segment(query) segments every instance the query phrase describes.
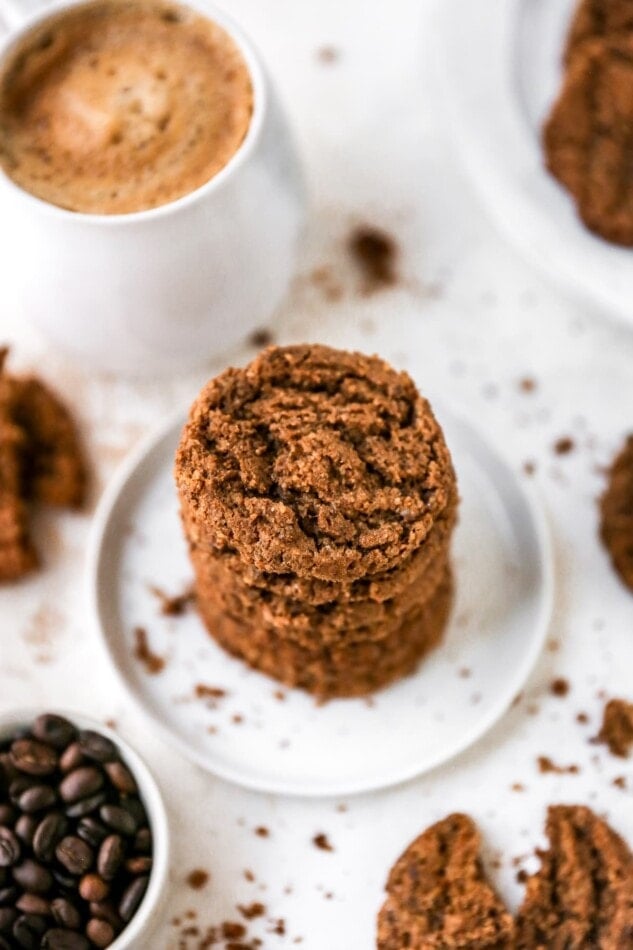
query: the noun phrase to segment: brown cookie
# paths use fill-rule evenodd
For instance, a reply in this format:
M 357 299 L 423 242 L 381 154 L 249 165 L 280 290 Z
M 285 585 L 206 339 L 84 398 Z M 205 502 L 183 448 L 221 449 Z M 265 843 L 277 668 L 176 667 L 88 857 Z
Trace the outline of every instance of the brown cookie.
M 22 454 L 24 446 L 24 435 L 4 417 L 0 406 L 0 581 L 16 580 L 29 573 L 38 566 L 38 558 L 30 538 L 27 509 L 20 496 L 22 476 Z
M 428 404 L 405 373 L 398 373 L 380 359 L 318 346 L 269 347 L 244 369 L 230 369 L 209 383 L 195 401 L 176 458 L 176 478 L 186 522 L 197 527 L 194 542 L 235 549 L 242 561 L 260 571 L 348 583 L 360 577 L 389 570 L 418 550 L 455 497 L 455 476 L 442 432 Z
M 612 699 L 605 705 L 602 725 L 597 740 L 607 744 L 611 753 L 616 756 L 627 757 L 630 749 L 633 744 L 633 704 L 623 699 Z
M 568 36 L 564 60 L 568 63 L 585 41 L 589 40 L 633 31 L 633 5 L 630 0 L 580 0 L 574 14 Z
M 480 835 L 473 821 L 467 815 L 453 814 L 429 828 L 409 846 L 393 867 L 386 886 L 388 897 L 379 913 L 377 942 L 378 950 L 510 950 L 513 946 L 514 921 L 485 877 L 480 857 Z
M 611 558 L 612 564 L 624 583 L 633 591 L 633 435 L 630 435 L 614 461 L 609 472 L 608 483 L 600 503 L 601 522 L 600 529 L 601 538 Z
M 308 649 L 293 641 L 279 636 L 264 627 L 258 627 L 233 617 L 222 607 L 218 607 L 211 596 L 198 593 L 197 603 L 200 614 L 211 635 L 229 652 L 245 661 L 248 665 L 269 675 L 289 686 L 304 689 L 322 700 L 338 697 L 362 696 L 380 689 L 415 670 L 422 657 L 437 645 L 444 631 L 452 602 L 452 579 L 448 574 L 429 602 L 422 607 L 416 607 L 391 634 L 379 641 L 360 641 L 349 644 Z
M 541 869 L 528 879 L 525 897 L 517 918 L 517 950 L 623 950 L 633 946 L 633 856 L 623 840 L 587 807 L 558 805 L 549 807 L 546 829 L 549 840 L 549 850 L 540 853 Z
M 579 215 L 587 227 L 611 242 L 627 246 L 633 245 L 633 181 L 630 164 L 630 126 L 633 119 L 633 34 L 585 42 L 575 55 L 568 68 L 560 95 L 551 112 L 544 129 L 544 145 L 547 167 L 571 194 L 575 201 Z

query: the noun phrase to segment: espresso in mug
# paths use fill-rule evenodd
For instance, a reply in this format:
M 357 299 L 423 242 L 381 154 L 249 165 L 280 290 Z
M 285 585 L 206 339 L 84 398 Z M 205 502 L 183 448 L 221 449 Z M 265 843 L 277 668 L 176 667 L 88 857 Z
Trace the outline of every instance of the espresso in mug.
M 0 164 L 13 182 L 42 200 L 76 212 L 106 214 L 130 213 L 154 208 L 180 198 L 205 184 L 230 161 L 248 133 L 253 107 L 253 89 L 248 68 L 234 40 L 217 24 L 186 6 L 145 0 L 101 0 L 68 9 L 33 29 L 6 60 L 0 79 Z

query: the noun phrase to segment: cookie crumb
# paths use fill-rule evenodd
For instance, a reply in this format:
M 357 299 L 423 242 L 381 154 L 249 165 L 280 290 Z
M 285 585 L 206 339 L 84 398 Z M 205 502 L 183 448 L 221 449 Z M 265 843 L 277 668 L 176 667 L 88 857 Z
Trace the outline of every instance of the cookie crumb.
M 556 455 L 565 455 L 571 453 L 576 447 L 573 439 L 567 435 L 559 438 L 554 444 L 553 449 Z
M 326 65 L 331 65 L 340 61 L 341 54 L 339 49 L 331 45 L 326 45 L 319 47 L 316 51 L 316 57 L 319 63 Z
M 567 766 L 560 766 L 553 762 L 552 759 L 546 756 L 539 756 L 537 759 L 538 769 L 541 774 L 546 774 L 550 773 L 559 774 L 579 774 L 580 770 L 578 766 L 574 764 Z
M 249 346 L 260 348 L 264 348 L 274 343 L 274 336 L 271 330 L 265 327 L 261 327 L 254 330 L 250 335 L 248 339 Z
M 553 680 L 550 684 L 550 691 L 552 695 L 561 698 L 567 696 L 570 690 L 570 684 L 565 678 L 559 677 Z
M 364 293 L 369 294 L 394 285 L 397 281 L 397 267 L 398 249 L 393 237 L 386 232 L 372 226 L 359 226 L 353 230 L 348 239 L 348 247 L 352 257 L 362 276 L 364 284 Z
M 576 716 L 576 721 L 580 724 L 586 724 L 589 722 L 589 718 L 587 714 L 583 712 L 579 712 Z
M 318 833 L 313 837 L 312 842 L 316 848 L 324 851 L 333 852 L 334 849 L 325 833 Z
M 150 592 L 158 599 L 160 606 L 160 613 L 165 616 L 181 616 L 185 614 L 195 601 L 195 594 L 193 586 L 189 585 L 181 594 L 169 595 L 156 585 L 149 585 Z
M 609 701 L 604 708 L 602 725 L 597 737 L 598 742 L 606 744 L 613 755 L 620 757 L 627 757 L 633 744 L 633 704 L 623 699 L 616 698 Z
M 621 775 L 613 778 L 612 785 L 620 789 L 625 790 L 627 787 L 627 781 L 625 776 Z
M 194 691 L 197 698 L 219 700 L 225 698 L 227 695 L 227 691 L 223 688 L 211 686 L 203 683 L 199 683 L 195 685 Z
M 142 627 L 136 627 L 134 631 L 135 646 L 134 655 L 137 660 L 142 663 L 146 671 L 150 675 L 155 675 L 161 673 L 165 666 L 165 659 L 153 652 L 150 648 L 146 629 Z
M 189 887 L 194 890 L 200 890 L 206 886 L 210 877 L 209 873 L 203 869 L 195 869 L 187 873 L 186 882 Z
M 536 390 L 537 386 L 536 380 L 531 377 L 524 377 L 518 381 L 518 387 L 521 392 L 528 394 L 532 393 Z
M 254 829 L 255 835 L 262 838 L 268 838 L 270 835 L 270 830 L 265 826 L 259 826 Z
M 254 902 L 248 905 L 237 905 L 237 909 L 244 918 L 248 920 L 252 920 L 265 915 L 266 911 L 265 905 L 259 902 Z

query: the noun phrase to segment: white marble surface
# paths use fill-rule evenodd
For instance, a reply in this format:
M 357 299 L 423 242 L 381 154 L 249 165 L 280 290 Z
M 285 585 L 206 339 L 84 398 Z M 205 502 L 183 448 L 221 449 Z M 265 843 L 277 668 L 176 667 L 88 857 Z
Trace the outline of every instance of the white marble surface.
M 451 399 L 502 445 L 519 470 L 529 459 L 552 525 L 557 553 L 557 607 L 549 643 L 522 699 L 487 738 L 450 765 L 395 790 L 339 801 L 310 802 L 248 793 L 200 772 L 161 743 L 124 696 L 104 659 L 83 600 L 83 562 L 91 516 L 41 516 L 36 531 L 48 565 L 33 581 L 0 591 L 0 711 L 20 705 L 64 706 L 109 719 L 144 753 L 162 785 L 170 812 L 174 848 L 171 884 L 150 948 L 178 948 L 180 932 L 168 920 L 195 909 L 201 927 L 238 917 L 235 904 L 262 900 L 269 914 L 248 927 L 271 950 L 298 945 L 309 950 L 370 950 L 384 880 L 391 862 L 423 827 L 454 809 L 468 810 L 482 825 L 496 882 L 513 906 L 520 897 L 513 858 L 526 859 L 540 839 L 544 807 L 550 801 L 583 801 L 608 814 L 616 827 L 633 841 L 631 791 L 614 787 L 611 779 L 632 769 L 588 741 L 597 730 L 604 695 L 632 695 L 633 597 L 618 584 L 596 539 L 596 496 L 602 485 L 601 468 L 633 424 L 633 333 L 565 299 L 510 251 L 489 224 L 446 139 L 429 63 L 434 43 L 427 0 L 393 0 L 389 5 L 330 0 L 231 0 L 230 9 L 257 40 L 270 63 L 299 134 L 313 197 L 313 214 L 299 275 L 288 302 L 270 322 L 278 341 L 314 340 L 377 351 L 405 369 L 413 353 L 425 369 L 424 389 Z M 0 335 L 15 346 L 15 366 L 36 367 L 65 394 L 81 421 L 95 470 L 94 500 L 121 458 L 143 433 L 195 394 L 203 376 L 140 385 L 91 377 L 87 369 L 71 365 L 13 317 L 0 300 Z M 362 219 L 391 229 L 402 246 L 402 283 L 397 289 L 367 298 L 360 295 L 343 246 L 350 225 Z M 308 279 L 311 270 L 329 264 L 344 293 L 333 301 Z M 581 768 L 579 775 L 539 775 L 534 759 L 539 753 Z M 183 883 L 188 870 L 206 868 L 212 881 L 196 894 Z M 569 678 L 572 692 L 563 700 L 550 695 L 548 687 L 554 675 Z M 569 434 L 577 447 L 567 456 L 555 456 L 552 442 Z M 245 351 L 210 359 L 209 373 L 249 354 Z M 327 832 L 335 852 L 318 851 L 310 842 L 316 832 Z M 325 65 L 315 53 L 323 45 L 339 49 L 339 61 Z M 533 394 L 522 393 L 517 382 L 528 375 L 538 382 Z M 286 936 L 268 932 L 277 917 L 286 920 Z M 271 830 L 268 839 L 253 834 L 260 824 Z M 574 721 L 579 710 L 590 716 L 588 726 Z M 198 946 L 193 936 L 182 947 Z M 248 867 L 257 880 L 244 879 Z

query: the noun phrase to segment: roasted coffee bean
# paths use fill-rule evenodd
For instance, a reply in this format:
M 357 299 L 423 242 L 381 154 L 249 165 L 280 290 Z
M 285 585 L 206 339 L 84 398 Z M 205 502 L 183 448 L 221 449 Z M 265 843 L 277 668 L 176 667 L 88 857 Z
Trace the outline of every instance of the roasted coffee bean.
M 52 874 L 59 887 L 66 891 L 74 891 L 76 888 L 76 877 L 68 873 L 66 870 L 62 870 L 58 868 L 53 868 Z
M 123 922 L 117 910 L 111 900 L 100 902 L 91 902 L 89 906 L 91 916 L 108 921 L 116 932 L 123 928 Z
M 27 915 L 33 914 L 37 915 L 46 916 L 50 915 L 50 904 L 48 900 L 38 895 L 31 893 L 24 893 L 18 900 L 15 905 L 18 910 Z
M 75 836 L 67 836 L 58 844 L 55 853 L 58 861 L 72 874 L 79 875 L 85 873 L 92 865 L 94 858 L 93 850 L 81 839 Z
M 36 785 L 24 791 L 20 796 L 18 800 L 18 805 L 23 812 L 29 814 L 41 811 L 52 806 L 56 801 L 57 796 L 55 790 L 49 786 L 43 785 Z
M 88 758 L 103 763 L 118 759 L 118 752 L 115 745 L 111 740 L 104 736 L 91 730 L 84 730 L 79 733 L 79 743 L 82 753 Z
M 104 767 L 107 774 L 112 784 L 120 793 L 128 795 L 135 795 L 138 790 L 137 783 L 128 768 L 121 761 L 115 761 L 111 762 L 107 762 Z
M 148 856 L 136 856 L 129 859 L 125 862 L 125 869 L 132 875 L 146 874 L 151 870 L 152 864 L 152 859 Z
M 14 923 L 18 916 L 17 911 L 12 908 L 0 908 L 0 934 L 6 934 L 11 933 Z
M 59 792 L 63 800 L 68 804 L 72 804 L 93 795 L 102 788 L 104 781 L 103 773 L 94 766 L 82 766 L 67 774 L 59 786 Z
M 51 812 L 41 821 L 36 830 L 33 840 L 33 850 L 37 858 L 41 861 L 50 862 L 55 854 L 55 849 L 60 840 L 64 837 L 68 828 L 68 822 L 64 815 L 58 812 Z
M 11 805 L 2 803 L 4 804 L 0 804 L 0 826 L 12 826 L 17 818 L 17 812 Z
M 33 926 L 33 922 L 37 920 L 33 915 L 22 915 L 15 921 L 12 932 L 13 938 L 18 946 L 24 950 L 39 950 L 41 934 Z
M 51 775 L 56 770 L 58 763 L 58 756 L 54 749 L 43 743 L 30 739 L 20 739 L 13 742 L 11 746 L 11 760 L 19 772 L 38 777 Z
M 122 864 L 125 856 L 125 844 L 122 838 L 118 835 L 111 835 L 102 842 L 98 855 L 97 862 L 97 867 L 100 875 L 106 880 L 113 880 Z
M 58 928 L 54 928 L 45 933 L 41 946 L 47 950 L 89 950 L 90 946 L 89 940 L 81 934 L 75 931 Z
M 65 774 L 77 768 L 83 764 L 85 760 L 78 741 L 70 744 L 60 756 L 59 765 L 61 771 Z
M 145 894 L 147 887 L 149 878 L 144 876 L 135 879 L 126 889 L 120 901 L 118 909 L 121 917 L 125 923 L 129 922 L 136 912 Z
M 16 864 L 20 857 L 21 852 L 20 843 L 15 833 L 8 828 L 4 827 L 0 827 L 0 867 L 10 867 Z
M 95 818 L 91 817 L 85 817 L 80 820 L 77 826 L 77 834 L 90 845 L 95 848 L 99 847 L 103 841 L 109 834 L 109 830 L 99 821 Z
M 39 821 L 35 816 L 29 815 L 22 815 L 17 821 L 15 827 L 15 833 L 23 843 L 30 847 L 32 844 Z
M 136 822 L 137 828 L 147 824 L 147 815 L 144 806 L 138 797 L 134 796 L 122 796 L 120 802 L 121 807 L 132 815 Z
M 107 800 L 107 795 L 105 791 L 101 791 L 66 808 L 66 813 L 69 818 L 76 819 L 89 815 L 98 810 L 103 803 Z
M 104 920 L 96 918 L 92 918 L 88 923 L 86 929 L 86 933 L 88 937 L 97 948 L 107 948 L 114 940 L 115 932 L 111 924 Z
M 63 898 L 57 898 L 51 902 L 50 909 L 55 922 L 65 929 L 76 930 L 80 928 L 81 924 L 81 916 L 78 910 L 70 900 Z
M 43 714 L 36 719 L 32 727 L 31 732 L 36 739 L 54 747 L 56 750 L 63 750 L 72 742 L 76 735 L 76 729 L 68 720 L 60 716 L 52 714 Z
M 0 906 L 5 906 L 14 904 L 19 895 L 19 889 L 13 885 L 12 885 L 0 889 Z
M 139 830 L 136 835 L 134 841 L 134 850 L 141 853 L 147 853 L 151 850 L 152 842 L 151 833 L 149 827 L 144 827 Z
M 13 869 L 13 877 L 16 883 L 24 890 L 33 894 L 46 894 L 50 889 L 53 883 L 53 878 L 50 872 L 42 865 L 31 859 L 27 859 Z
M 106 899 L 110 890 L 109 885 L 102 877 L 97 874 L 91 873 L 83 876 L 79 885 L 79 893 L 84 900 L 88 902 L 99 902 Z
M 9 786 L 9 795 L 13 803 L 19 807 L 19 801 L 24 792 L 40 784 L 38 780 L 34 777 L 30 777 L 23 775 L 14 779 Z
M 123 807 L 108 804 L 104 804 L 100 809 L 99 814 L 104 823 L 110 827 L 114 831 L 126 836 L 131 836 L 135 834 L 137 830 L 137 822 L 133 816 Z

